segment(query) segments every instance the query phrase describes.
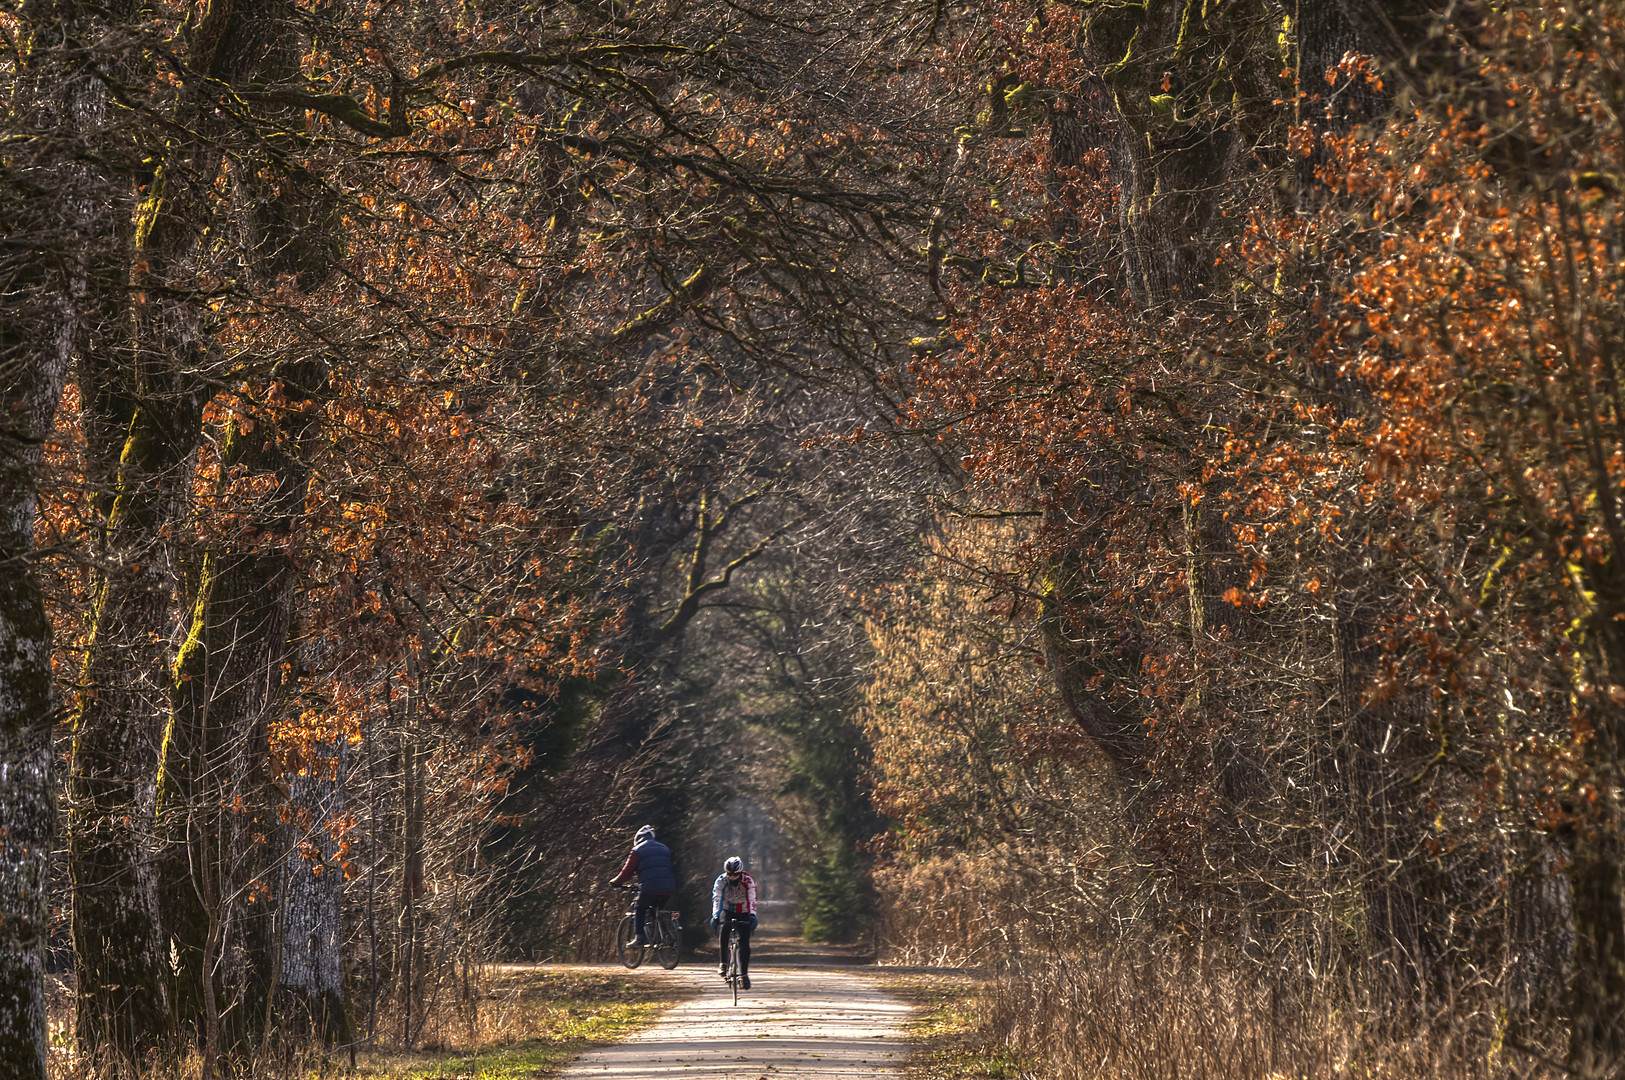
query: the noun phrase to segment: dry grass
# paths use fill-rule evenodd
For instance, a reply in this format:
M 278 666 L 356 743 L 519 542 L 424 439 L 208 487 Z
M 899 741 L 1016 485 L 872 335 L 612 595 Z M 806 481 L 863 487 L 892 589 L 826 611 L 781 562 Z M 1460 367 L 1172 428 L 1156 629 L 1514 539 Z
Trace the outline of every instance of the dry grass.
M 990 856 L 943 855 L 886 873 L 885 954 L 891 961 L 976 963 L 995 973 L 965 1001 L 923 1001 L 940 1030 L 924 1032 L 933 1048 L 922 1056 L 921 1080 L 995 1074 L 1002 1068 L 1047 1080 L 1558 1080 L 1566 1075 L 1561 967 L 1540 965 L 1523 952 L 1497 966 L 1494 936 L 1476 954 L 1462 951 L 1421 971 L 1362 954 L 1350 919 L 1295 936 L 1283 931 L 1274 954 L 1187 934 L 1203 917 L 1165 896 L 1151 896 L 1136 868 L 1087 878 L 1083 905 L 1068 893 L 1057 855 L 1001 849 Z M 1015 865 L 1041 868 L 1029 875 L 1008 872 Z
M 1029 1074 L 1006 1046 L 994 1039 L 986 1022 L 986 996 L 989 988 L 984 981 L 963 974 L 911 974 L 891 976 L 882 980 L 884 988 L 916 1007 L 907 1031 L 914 1048 L 906 1067 L 906 1080 L 1005 1080 Z
M 474 1030 L 452 1018 L 438 1028 L 428 1027 L 425 1047 L 414 1051 L 374 1049 L 358 1056 L 356 1076 L 384 1080 L 433 1077 L 448 1080 L 539 1080 L 560 1070 L 569 1060 L 587 1049 L 616 1041 L 651 1024 L 666 1009 L 686 996 L 677 983 L 651 972 L 636 975 L 607 969 L 504 967 L 491 974 Z
M 430 1016 L 417 1047 L 391 1045 L 384 1034 L 398 1027 L 386 1015 L 378 1038 L 355 1048 L 353 1072 L 349 1049 L 330 1051 L 282 1045 L 269 1047 L 252 1062 L 239 1064 L 232 1073 L 237 1080 L 307 1080 L 338 1075 L 362 1080 L 547 1080 L 583 1051 L 621 1039 L 653 1023 L 663 1011 L 687 996 L 681 985 L 654 972 L 629 973 L 620 969 L 514 966 L 491 969 L 480 982 L 475 1009 L 443 1007 Z M 52 1022 L 57 1044 L 51 1080 L 94 1080 L 102 1074 L 92 1063 L 75 1059 L 65 1039 L 68 1022 L 59 1016 Z M 139 1074 L 147 1080 L 199 1080 L 203 1063 L 195 1053 L 180 1060 L 145 1062 Z
M 1328 985 L 1286 973 L 1269 974 L 1243 960 L 1211 954 L 1201 959 L 1124 948 L 1030 960 L 1009 966 L 989 989 L 987 1021 L 993 1034 L 1036 1068 L 1036 1074 L 1061 1080 L 1345 1080 L 1555 1080 L 1559 1072 L 1548 1066 L 1549 1055 L 1519 1045 L 1504 1028 L 1504 1012 L 1485 989 L 1482 1001 L 1459 994 L 1455 1000 L 1406 1005 L 1402 990 L 1368 984 Z

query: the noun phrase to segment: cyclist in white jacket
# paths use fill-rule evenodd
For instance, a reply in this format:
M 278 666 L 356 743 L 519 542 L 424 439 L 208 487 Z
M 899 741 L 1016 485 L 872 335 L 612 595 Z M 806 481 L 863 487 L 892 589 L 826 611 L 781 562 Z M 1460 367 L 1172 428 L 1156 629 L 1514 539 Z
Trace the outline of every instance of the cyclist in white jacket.
M 740 941 L 740 971 L 742 988 L 749 989 L 750 937 L 758 922 L 756 911 L 757 903 L 756 885 L 752 876 L 744 871 L 742 860 L 736 855 L 725 860 L 723 873 L 717 877 L 713 889 L 713 910 L 711 925 L 713 929 L 720 929 L 719 940 L 722 956 L 718 974 L 727 976 L 727 942 L 730 929 L 738 928 Z

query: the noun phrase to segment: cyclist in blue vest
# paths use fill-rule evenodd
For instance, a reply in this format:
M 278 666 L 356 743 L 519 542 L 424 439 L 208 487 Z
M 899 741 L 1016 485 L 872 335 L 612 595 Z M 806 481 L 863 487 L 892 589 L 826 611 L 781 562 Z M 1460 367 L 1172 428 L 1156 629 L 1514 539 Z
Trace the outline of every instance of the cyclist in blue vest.
M 610 884 L 617 886 L 627 883 L 635 875 L 638 881 L 638 891 L 634 904 L 635 938 L 625 944 L 630 947 L 642 947 L 651 943 L 646 925 L 647 913 L 665 908 L 676 888 L 674 865 L 669 848 L 656 840 L 654 827 L 645 824 L 635 833 L 632 849 L 616 878 Z
M 726 859 L 723 873 L 716 879 L 713 889 L 713 912 L 710 925 L 714 930 L 720 929 L 721 960 L 719 975 L 727 976 L 727 943 L 730 928 L 738 928 L 740 941 L 740 964 L 741 986 L 749 990 L 750 935 L 757 925 L 757 891 L 753 877 L 744 871 L 741 858 L 734 856 Z

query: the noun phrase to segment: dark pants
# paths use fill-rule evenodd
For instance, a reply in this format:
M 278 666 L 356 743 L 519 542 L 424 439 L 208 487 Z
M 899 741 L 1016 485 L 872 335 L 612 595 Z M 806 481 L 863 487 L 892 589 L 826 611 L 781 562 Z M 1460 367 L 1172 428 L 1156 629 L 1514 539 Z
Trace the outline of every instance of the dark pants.
M 640 890 L 635 898 L 634 907 L 635 939 L 642 944 L 656 941 L 659 933 L 651 934 L 647 932 L 646 920 L 650 912 L 664 909 L 672 894 L 668 892 L 645 892 Z
M 750 961 L 750 941 L 752 930 L 749 915 L 724 912 L 720 926 L 720 943 L 722 961 L 726 963 L 728 939 L 730 927 L 738 927 L 740 941 L 740 966 L 741 974 L 748 974 Z

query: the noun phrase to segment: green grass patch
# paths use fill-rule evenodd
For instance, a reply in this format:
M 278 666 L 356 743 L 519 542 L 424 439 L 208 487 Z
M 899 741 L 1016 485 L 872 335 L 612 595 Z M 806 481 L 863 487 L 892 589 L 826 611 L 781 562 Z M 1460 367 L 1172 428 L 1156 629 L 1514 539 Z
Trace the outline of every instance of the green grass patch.
M 422 1047 L 414 1050 L 379 1049 L 360 1054 L 354 1076 L 361 1080 L 547 1080 L 585 1050 L 618 1041 L 652 1024 L 663 1011 L 689 995 L 678 982 L 649 975 L 632 976 L 596 971 L 535 969 L 505 970 L 493 976 L 483 992 L 476 1017 L 448 1016 L 426 1030 Z
M 885 989 L 917 1007 L 907 1031 L 914 1048 L 906 1065 L 907 1080 L 1011 1080 L 1021 1074 L 1021 1061 L 1011 1050 L 993 1040 L 980 1020 L 979 1001 L 984 990 L 979 981 L 963 975 L 908 975 L 882 980 Z

